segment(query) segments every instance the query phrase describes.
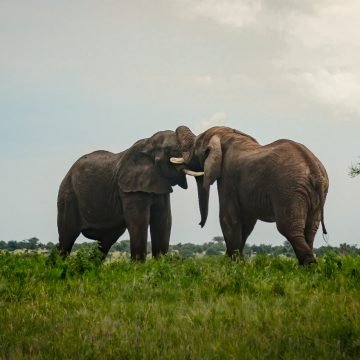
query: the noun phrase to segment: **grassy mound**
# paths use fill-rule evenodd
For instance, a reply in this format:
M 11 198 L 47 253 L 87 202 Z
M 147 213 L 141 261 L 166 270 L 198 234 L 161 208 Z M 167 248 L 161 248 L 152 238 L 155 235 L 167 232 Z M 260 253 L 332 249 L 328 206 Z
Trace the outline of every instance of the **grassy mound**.
M 236 359 L 279 358 L 287 359 L 360 358 L 360 257 L 329 255 L 319 258 L 317 264 L 309 267 L 299 267 L 295 259 L 259 256 L 243 261 L 233 262 L 222 256 L 183 259 L 177 256 L 168 256 L 158 260 L 150 260 L 145 263 L 130 263 L 127 258 L 104 264 L 98 261 L 96 254 L 81 251 L 64 261 L 56 256 L 0 254 L 0 357 L 8 359 L 35 358 L 134 359 L 217 359 L 232 358 Z

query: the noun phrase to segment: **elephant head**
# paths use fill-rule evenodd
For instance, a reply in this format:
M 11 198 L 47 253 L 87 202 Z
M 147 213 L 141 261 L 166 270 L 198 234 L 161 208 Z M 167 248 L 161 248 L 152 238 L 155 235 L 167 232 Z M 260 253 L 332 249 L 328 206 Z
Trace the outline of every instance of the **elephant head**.
M 189 128 L 185 126 L 181 126 L 176 129 L 176 133 L 181 146 L 182 158 L 171 159 L 174 164 L 184 164 L 191 170 L 191 174 L 196 176 L 199 204 L 201 219 L 199 225 L 204 226 L 207 220 L 210 189 L 210 186 L 221 177 L 221 172 L 223 157 L 223 152 L 221 143 L 221 139 L 226 139 L 225 141 L 231 141 L 235 133 L 241 136 L 242 141 L 247 141 L 257 144 L 256 140 L 250 136 L 239 131 L 225 127 L 216 126 L 209 129 L 197 136 L 191 132 Z
M 137 141 L 134 145 L 124 152 L 118 164 L 117 169 L 116 176 L 120 189 L 125 192 L 134 192 L 139 191 L 158 194 L 172 193 L 172 186 L 178 185 L 187 190 L 187 183 L 186 178 L 187 170 L 184 164 L 173 163 L 169 160 L 172 158 L 177 158 L 181 156 L 181 144 L 176 133 L 173 131 L 167 130 L 158 132 L 149 138 Z
M 181 126 L 176 129 L 176 133 L 181 144 L 181 152 L 183 157 L 170 160 L 176 164 L 184 164 L 191 170 L 190 174 L 196 176 L 199 205 L 201 216 L 201 220 L 199 224 L 202 228 L 206 222 L 208 214 L 208 207 L 210 190 L 210 186 L 220 177 L 222 158 L 222 153 L 220 139 L 218 135 L 209 136 L 206 132 L 196 137 L 187 126 Z

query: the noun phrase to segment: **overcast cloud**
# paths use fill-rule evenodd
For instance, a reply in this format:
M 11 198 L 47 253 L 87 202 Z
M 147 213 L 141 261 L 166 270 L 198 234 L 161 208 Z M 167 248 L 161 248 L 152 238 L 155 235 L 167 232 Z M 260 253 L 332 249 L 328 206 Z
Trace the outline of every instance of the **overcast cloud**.
M 101 148 L 116 152 L 126 148 L 138 139 L 150 136 L 158 130 L 173 129 L 184 123 L 198 133 L 213 125 L 227 125 L 249 133 L 264 144 L 280 138 L 289 138 L 303 143 L 317 155 L 327 168 L 330 179 L 330 189 L 325 210 L 325 219 L 332 244 L 360 244 L 360 237 L 357 225 L 360 211 L 360 178 L 348 178 L 348 165 L 358 160 L 360 124 L 360 4 L 357 0 L 337 1 L 323 0 L 298 2 L 278 0 L 260 1 L 201 0 L 125 1 L 106 0 L 40 1 L 1 0 L 0 5 L 0 151 L 1 170 L 0 187 L 0 240 L 21 239 L 37 236 L 42 242 L 57 241 L 56 218 L 56 200 L 58 186 L 69 167 L 82 154 Z M 173 220 L 172 242 L 205 242 L 222 233 L 218 224 L 216 186 L 212 189 L 209 221 L 202 231 L 197 225 L 199 219 L 194 181 L 189 180 L 191 187 L 187 192 L 177 187 L 172 196 Z M 258 224 L 248 243 L 282 243 L 284 239 L 276 231 L 275 224 Z M 314 246 L 324 245 L 320 231 Z

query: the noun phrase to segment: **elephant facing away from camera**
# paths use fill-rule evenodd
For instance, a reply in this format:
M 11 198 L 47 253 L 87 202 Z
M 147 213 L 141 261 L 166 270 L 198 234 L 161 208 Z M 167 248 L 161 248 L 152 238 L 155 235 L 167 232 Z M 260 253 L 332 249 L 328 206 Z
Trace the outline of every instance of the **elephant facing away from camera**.
M 123 233 L 128 229 L 130 237 L 131 259 L 136 260 L 145 260 L 147 252 L 147 237 L 149 224 L 152 244 L 152 255 L 156 257 L 168 251 L 172 219 L 171 215 L 170 196 L 173 186 L 178 185 L 183 188 L 187 189 L 186 173 L 192 175 L 191 171 L 187 172 L 184 165 L 174 165 L 168 160 L 173 156 L 181 156 L 180 144 L 174 131 L 167 130 L 156 133 L 152 137 L 138 141 L 128 149 L 118 154 L 100 150 L 83 156 L 77 160 L 67 173 L 60 186 L 57 200 L 58 212 L 59 251 L 63 256 L 69 254 L 75 241 L 81 232 L 88 239 L 98 240 L 100 248 L 105 257 L 110 248 Z
M 321 221 L 323 231 L 326 235 L 324 223 L 324 206 L 329 184 L 328 177 L 325 168 L 312 152 L 302 144 L 289 140 L 279 140 L 264 146 L 260 145 L 254 138 L 237 130 L 226 127 L 213 127 L 196 137 L 186 126 L 179 126 L 176 131 L 182 146 L 182 157 L 171 159 L 174 164 L 184 164 L 193 171 L 203 172 L 203 176 L 197 178 L 199 202 L 201 217 L 200 225 L 204 227 L 207 217 L 210 186 L 217 180 L 220 214 L 220 223 L 229 256 L 233 256 L 238 252 L 242 253 L 246 241 L 257 221 L 276 222 L 277 229 L 291 243 L 300 264 L 308 264 L 314 262 L 313 245 L 314 238 Z

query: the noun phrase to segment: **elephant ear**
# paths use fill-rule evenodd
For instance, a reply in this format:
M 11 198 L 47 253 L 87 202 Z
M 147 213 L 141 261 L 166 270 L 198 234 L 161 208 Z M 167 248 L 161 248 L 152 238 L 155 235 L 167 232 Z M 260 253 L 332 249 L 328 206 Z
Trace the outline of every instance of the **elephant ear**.
M 204 165 L 204 176 L 203 185 L 204 189 L 208 189 L 221 175 L 222 155 L 221 142 L 219 136 L 215 135 L 210 139 L 206 152 L 209 153 L 205 160 Z
M 173 191 L 169 180 L 164 177 L 156 165 L 151 155 L 151 145 L 148 139 L 144 139 L 138 141 L 130 148 L 123 153 L 117 165 L 116 177 L 119 188 L 124 192 L 137 192 L 139 191 L 148 193 L 163 194 L 171 193 Z

